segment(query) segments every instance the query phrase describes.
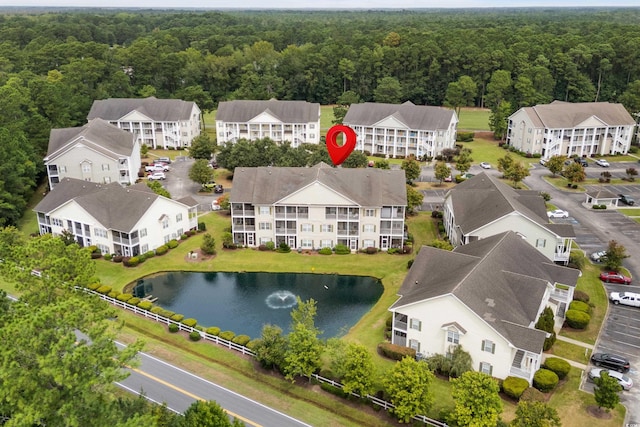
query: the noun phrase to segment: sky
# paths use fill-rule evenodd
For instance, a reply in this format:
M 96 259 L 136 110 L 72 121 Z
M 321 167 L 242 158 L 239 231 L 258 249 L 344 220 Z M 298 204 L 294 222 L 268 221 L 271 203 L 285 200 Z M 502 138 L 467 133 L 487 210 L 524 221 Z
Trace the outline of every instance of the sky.
M 320 0 L 173 0 L 0 0 L 0 7 L 5 6 L 34 7 L 38 6 L 59 7 L 88 7 L 111 8 L 162 8 L 183 9 L 187 8 L 210 9 L 359 9 L 402 8 L 463 8 L 514 7 L 640 7 L 640 0 Z

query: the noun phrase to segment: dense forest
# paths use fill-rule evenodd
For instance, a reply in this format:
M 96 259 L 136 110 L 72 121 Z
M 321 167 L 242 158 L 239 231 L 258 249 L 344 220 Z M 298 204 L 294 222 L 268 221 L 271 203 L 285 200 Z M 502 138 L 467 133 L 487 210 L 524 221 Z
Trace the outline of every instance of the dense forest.
M 83 125 L 93 100 L 111 97 L 133 97 L 154 96 L 196 101 L 203 110 L 214 110 L 219 101 L 233 99 L 290 99 L 332 104 L 347 104 L 360 101 L 399 102 L 456 107 L 473 105 L 491 108 L 498 121 L 520 107 L 554 100 L 622 102 L 631 112 L 640 111 L 640 9 L 516 9 L 305 12 L 299 11 L 193 11 L 92 10 L 16 13 L 6 9 L 0 17 L 0 225 L 13 224 L 24 212 L 26 200 L 43 172 L 42 161 L 51 128 Z

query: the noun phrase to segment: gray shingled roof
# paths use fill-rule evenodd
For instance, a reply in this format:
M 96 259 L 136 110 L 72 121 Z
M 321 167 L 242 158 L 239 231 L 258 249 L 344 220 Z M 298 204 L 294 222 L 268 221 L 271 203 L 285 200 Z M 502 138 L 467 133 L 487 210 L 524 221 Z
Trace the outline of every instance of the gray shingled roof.
M 183 121 L 190 120 L 192 110 L 195 104 L 193 101 L 185 101 L 177 99 L 158 99 L 154 97 L 146 98 L 112 98 L 94 101 L 87 118 L 90 121 L 96 118 L 100 118 L 110 121 L 116 121 L 127 115 L 133 111 L 138 111 L 148 117 L 155 121 Z
M 559 234 L 560 237 L 575 237 L 572 226 L 560 228 L 556 227 L 551 227 L 547 217 L 544 199 L 534 191 L 526 190 L 516 190 L 492 176 L 483 172 L 459 184 L 448 192 L 446 196 L 451 198 L 456 223 L 465 235 L 471 233 L 483 226 L 514 212 L 518 212 L 543 227 L 555 233 L 561 231 L 568 234 Z
M 571 103 L 559 101 L 555 101 L 549 104 L 537 105 L 533 107 L 525 107 L 524 110 L 533 121 L 536 127 L 542 127 L 551 129 L 572 128 L 577 126 L 589 118 L 593 116 L 610 126 L 635 125 L 635 121 L 623 105 L 618 103 L 600 102 Z
M 285 123 L 303 123 L 318 122 L 320 114 L 320 104 L 303 101 L 283 101 L 272 99 L 270 100 L 239 100 L 220 102 L 216 114 L 216 121 L 240 123 L 248 122 L 262 113 L 267 112 L 281 121 Z
M 343 123 L 346 125 L 352 125 L 371 126 L 388 117 L 392 116 L 404 124 L 410 129 L 423 130 L 444 130 L 448 129 L 454 115 L 454 111 L 442 107 L 428 106 L 416 106 L 412 102 L 408 101 L 402 104 L 371 103 L 353 104 L 349 107 L 348 111 L 344 118 Z
M 510 231 L 458 247 L 451 252 L 426 246 L 421 248 L 399 291 L 400 298 L 390 307 L 397 309 L 407 305 L 449 294 L 454 295 L 507 339 L 515 343 L 513 324 L 524 329 L 536 321 L 539 307 L 546 290 L 547 283 L 559 283 L 574 287 L 579 275 L 578 270 L 560 266 L 550 262 L 547 258 L 523 240 L 514 231 Z M 525 339 L 517 347 L 537 352 L 541 351 L 541 345 L 535 348 L 527 346 Z M 536 332 L 528 334 L 536 336 Z
M 311 168 L 301 167 L 275 167 L 235 168 L 230 199 L 231 203 L 251 203 L 255 205 L 271 205 L 291 194 L 315 182 L 321 183 L 361 206 L 381 206 L 386 205 L 405 206 L 407 202 L 406 197 L 406 178 L 403 170 L 385 170 L 374 168 L 332 168 L 322 162 Z M 312 203 L 323 203 L 313 199 Z
M 147 185 L 142 183 L 124 188 L 119 183 L 103 184 L 93 183 L 71 178 L 63 178 L 33 210 L 37 212 L 49 213 L 69 201 L 73 200 L 101 223 L 105 228 L 127 232 L 131 231 L 141 217 L 149 208 L 159 196 L 150 189 Z M 194 206 L 198 203 L 190 204 L 186 206 Z
M 120 129 L 101 119 L 96 119 L 81 127 L 51 129 L 49 142 L 46 160 L 50 160 L 58 155 L 73 141 L 81 139 L 82 143 L 110 158 L 117 159 L 122 156 L 130 156 L 133 154 L 134 140 L 134 136 L 130 133 Z

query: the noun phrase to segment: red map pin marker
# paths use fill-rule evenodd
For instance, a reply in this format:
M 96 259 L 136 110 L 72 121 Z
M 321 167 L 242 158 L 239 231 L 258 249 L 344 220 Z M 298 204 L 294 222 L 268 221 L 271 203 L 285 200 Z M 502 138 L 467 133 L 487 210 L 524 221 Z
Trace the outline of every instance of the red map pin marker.
M 337 166 L 344 162 L 353 151 L 355 149 L 357 137 L 355 131 L 349 127 L 344 125 L 335 125 L 329 129 L 326 135 L 326 145 L 330 157 L 335 166 Z M 336 140 L 339 133 L 344 133 L 344 141 L 342 145 L 338 145 Z

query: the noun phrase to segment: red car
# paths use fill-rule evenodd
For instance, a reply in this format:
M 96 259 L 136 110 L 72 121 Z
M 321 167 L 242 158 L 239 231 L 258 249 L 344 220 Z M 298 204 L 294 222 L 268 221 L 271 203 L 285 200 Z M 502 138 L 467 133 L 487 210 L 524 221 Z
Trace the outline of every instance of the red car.
M 610 271 L 608 272 L 604 272 L 600 274 L 600 280 L 601 280 L 607 283 L 630 284 L 632 279 L 616 272 Z

